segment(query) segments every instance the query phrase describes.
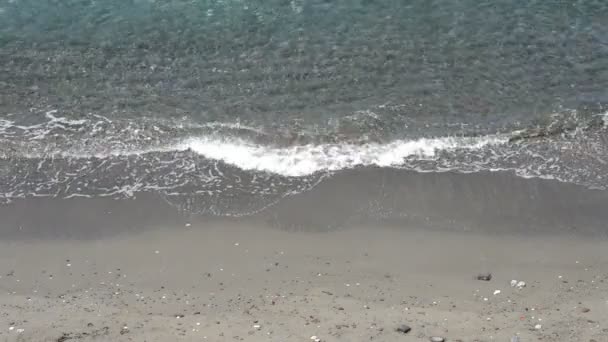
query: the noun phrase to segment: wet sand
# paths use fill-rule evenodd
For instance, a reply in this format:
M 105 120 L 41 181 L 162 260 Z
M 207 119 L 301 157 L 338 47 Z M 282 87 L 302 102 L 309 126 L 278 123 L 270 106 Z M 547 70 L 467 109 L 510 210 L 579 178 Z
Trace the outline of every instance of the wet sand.
M 300 198 L 289 199 L 274 208 L 270 215 L 238 219 L 213 219 L 193 216 L 145 196 L 125 201 L 94 199 L 51 200 L 35 199 L 8 204 L 0 207 L 0 341 L 310 341 L 313 336 L 320 341 L 427 341 L 435 335 L 449 341 L 517 341 L 583 341 L 608 341 L 608 254 L 597 201 L 585 200 L 601 195 L 550 182 L 513 179 L 510 183 L 487 176 L 420 176 L 418 180 L 429 177 L 422 190 L 452 189 L 454 197 L 436 192 L 434 204 L 444 213 L 450 213 L 449 201 L 455 214 L 440 220 L 430 214 L 431 193 L 423 199 L 423 191 L 412 191 L 399 203 L 412 209 L 418 203 L 422 220 L 385 221 L 343 224 L 336 228 L 319 228 L 336 199 L 352 197 L 341 184 L 328 184 Z M 512 203 L 509 220 L 492 212 L 490 184 L 502 185 L 498 202 Z M 543 205 L 526 202 L 526 191 L 533 192 Z M 571 215 L 569 224 L 553 224 L 560 215 Z M 467 202 L 473 209 L 485 204 L 483 213 L 466 212 Z M 290 216 L 298 225 L 272 223 Z M 541 220 L 554 207 L 555 215 L 551 221 Z M 524 212 L 516 226 L 510 221 L 517 213 Z M 490 281 L 476 279 L 478 274 L 492 274 Z M 511 286 L 512 280 L 526 282 L 524 287 Z M 412 329 L 406 333 L 397 331 L 403 324 Z M 328 206 L 323 212 L 320 199 L 324 197 Z M 519 193 L 519 201 L 504 198 Z M 491 215 L 496 216 L 496 224 L 488 223 Z M 343 185 L 358 183 L 346 178 Z M 334 205 L 334 218 L 341 214 Z M 559 208 L 574 208 L 570 214 Z M 310 221 L 304 221 L 307 208 Z M 571 222 L 580 222 L 573 230 Z

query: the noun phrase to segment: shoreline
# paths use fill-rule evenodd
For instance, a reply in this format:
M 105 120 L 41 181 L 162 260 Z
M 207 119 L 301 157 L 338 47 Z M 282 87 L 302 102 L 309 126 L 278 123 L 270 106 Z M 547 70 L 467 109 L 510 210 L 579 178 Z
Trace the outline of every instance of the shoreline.
M 581 186 L 549 180 L 520 178 L 508 172 L 452 173 L 424 173 L 388 168 L 359 168 L 340 172 L 324 180 L 309 190 L 287 196 L 250 214 L 242 216 L 229 213 L 222 217 L 210 214 L 222 210 L 212 206 L 250 207 L 255 198 L 234 198 L 215 203 L 218 197 L 197 195 L 170 197 L 149 193 L 136 193 L 132 198 L 84 197 L 66 199 L 43 197 L 29 197 L 25 199 L 15 199 L 0 205 L 0 239 L 94 239 L 148 232 L 168 226 L 178 226 L 188 223 L 222 223 L 272 226 L 279 230 L 317 232 L 329 232 L 357 226 L 373 226 L 416 227 L 434 231 L 474 232 L 504 235 L 521 234 L 583 236 L 606 239 L 608 216 L 603 204 L 608 202 L 608 191 L 587 189 Z

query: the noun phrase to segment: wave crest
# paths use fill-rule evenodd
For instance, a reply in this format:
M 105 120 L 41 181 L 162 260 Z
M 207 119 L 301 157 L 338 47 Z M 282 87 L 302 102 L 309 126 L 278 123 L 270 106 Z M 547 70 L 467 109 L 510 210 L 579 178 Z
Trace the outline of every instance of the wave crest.
M 287 147 L 272 147 L 257 145 L 241 140 L 220 140 L 208 138 L 192 138 L 188 139 L 178 146 L 177 150 L 190 150 L 209 159 L 218 160 L 245 170 L 265 171 L 286 176 L 303 176 L 322 171 L 333 171 L 361 166 L 373 166 L 386 167 L 402 165 L 406 158 L 415 157 L 421 159 L 434 158 L 439 151 L 449 151 L 462 149 L 471 150 L 481 149 L 487 146 L 507 143 L 509 139 L 507 136 L 494 135 L 481 137 L 455 137 L 425 138 L 414 140 L 398 140 L 384 144 L 376 143 L 354 144 L 324 144 L 316 145 L 312 144 Z

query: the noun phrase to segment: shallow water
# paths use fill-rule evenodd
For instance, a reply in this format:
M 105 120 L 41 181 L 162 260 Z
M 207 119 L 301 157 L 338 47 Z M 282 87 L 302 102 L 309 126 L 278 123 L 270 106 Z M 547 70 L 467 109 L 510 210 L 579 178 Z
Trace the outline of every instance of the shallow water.
M 503 171 L 520 177 L 549 179 L 595 189 L 608 187 L 608 142 L 606 119 L 608 96 L 608 2 L 587 0 L 571 2 L 519 1 L 290 1 L 46 1 L 14 0 L 0 2 L 0 201 L 7 203 L 31 197 L 129 199 L 141 193 L 153 193 L 192 212 L 225 216 L 252 215 L 297 194 L 305 193 L 329 179 L 344 177 L 344 170 L 380 167 L 404 171 L 473 173 Z M 376 184 L 372 177 L 361 180 L 365 185 Z

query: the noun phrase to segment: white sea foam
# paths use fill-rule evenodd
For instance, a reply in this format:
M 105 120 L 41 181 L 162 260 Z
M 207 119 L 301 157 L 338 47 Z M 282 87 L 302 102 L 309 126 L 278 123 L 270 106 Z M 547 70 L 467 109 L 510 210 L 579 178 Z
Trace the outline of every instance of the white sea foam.
M 489 145 L 496 145 L 508 142 L 508 137 L 494 135 L 482 137 L 456 137 L 426 138 L 415 140 L 399 140 L 384 144 L 377 143 L 359 144 L 335 144 L 305 145 L 279 148 L 258 145 L 240 140 L 222 140 L 210 138 L 189 138 L 178 146 L 177 150 L 190 150 L 210 159 L 219 160 L 245 170 L 254 170 L 270 172 L 286 176 L 304 176 L 320 171 L 332 171 L 351 168 L 358 166 L 376 166 L 385 167 L 402 165 L 405 158 L 412 157 L 423 159 L 432 159 L 441 151 L 447 151 L 461 149 L 474 150 L 483 148 Z

